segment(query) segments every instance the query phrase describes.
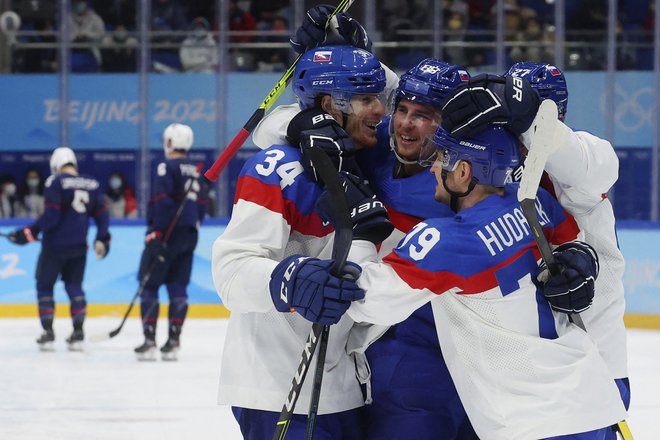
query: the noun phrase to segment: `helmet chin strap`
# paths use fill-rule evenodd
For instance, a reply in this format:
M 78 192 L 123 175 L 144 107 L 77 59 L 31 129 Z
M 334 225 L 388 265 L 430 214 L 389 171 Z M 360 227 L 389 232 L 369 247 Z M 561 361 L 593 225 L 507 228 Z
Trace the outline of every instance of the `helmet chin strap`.
M 450 207 L 454 212 L 458 213 L 458 200 L 460 197 L 464 197 L 470 194 L 473 190 L 478 182 L 474 177 L 472 179 L 466 191 L 461 193 L 451 190 L 448 186 L 446 182 L 448 173 L 446 170 L 442 170 L 441 174 L 443 187 L 451 196 L 450 201 Z
M 396 158 L 399 163 L 406 165 L 413 165 L 418 164 L 418 160 L 407 160 L 405 159 L 397 153 L 395 140 L 393 136 L 390 136 L 390 147 Z

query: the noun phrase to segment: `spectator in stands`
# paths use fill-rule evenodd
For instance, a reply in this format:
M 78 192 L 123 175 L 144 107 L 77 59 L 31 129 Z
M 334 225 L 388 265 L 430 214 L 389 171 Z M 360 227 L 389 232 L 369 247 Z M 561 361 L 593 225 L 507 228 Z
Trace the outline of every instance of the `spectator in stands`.
M 262 56 L 258 62 L 258 70 L 263 72 L 284 71 L 287 67 L 288 50 L 270 50 L 262 54 Z M 285 42 L 289 40 L 288 29 L 288 21 L 284 18 L 280 16 L 275 16 L 269 24 L 269 31 L 278 32 L 282 32 L 281 36 L 274 35 L 264 38 L 265 41 L 274 42 Z M 265 28 L 261 30 L 267 30 Z
M 86 0 L 74 0 L 72 4 L 72 13 L 70 17 L 70 34 L 71 40 L 75 43 L 86 43 L 90 44 L 90 49 L 74 49 L 72 52 L 72 64 L 71 69 L 75 72 L 90 72 L 97 71 L 101 63 L 101 55 L 99 46 L 105 33 L 105 25 L 103 20 L 88 4 Z M 90 52 L 93 58 L 89 57 Z
M 132 72 L 136 71 L 137 62 L 136 51 L 138 45 L 138 41 L 135 37 L 130 36 L 125 26 L 120 24 L 115 29 L 112 35 L 107 35 L 103 38 L 102 47 L 103 70 L 106 72 Z
M 13 52 L 13 71 L 25 73 L 52 73 L 57 71 L 57 50 L 55 46 L 57 39 L 52 20 L 38 20 L 34 22 L 34 29 L 44 34 L 21 37 L 20 42 L 29 44 L 32 43 L 49 43 L 54 45 L 50 48 L 35 48 L 27 47 Z
M 133 190 L 120 172 L 116 171 L 110 175 L 108 182 L 108 186 L 104 195 L 105 203 L 111 218 L 136 218 L 138 213 L 137 210 L 137 204 Z
M 229 5 L 230 26 L 229 27 L 230 31 L 256 31 L 256 21 L 253 15 L 249 12 L 242 10 L 237 4 L 237 0 L 230 0 Z M 239 42 L 241 43 L 252 42 L 256 39 L 254 35 L 244 35 L 240 36 L 231 36 L 231 42 Z
M 171 30 L 175 31 L 184 30 L 188 27 L 189 22 L 187 9 L 183 5 L 181 1 L 177 0 L 154 0 L 152 4 L 152 28 L 160 30 Z
M 186 72 L 203 73 L 213 72 L 217 68 L 218 62 L 218 56 L 217 45 L 210 31 L 210 26 L 207 20 L 201 16 L 194 19 L 192 26 L 192 33 L 183 42 L 179 52 L 180 59 L 183 68 Z
M 15 178 L 10 175 L 2 175 L 0 178 L 0 218 L 11 218 L 15 217 L 16 199 L 16 189 Z
M 39 171 L 35 168 L 29 168 L 25 174 L 23 182 L 19 188 L 18 193 L 15 216 L 19 217 L 36 218 L 43 214 L 44 210 L 44 181 Z

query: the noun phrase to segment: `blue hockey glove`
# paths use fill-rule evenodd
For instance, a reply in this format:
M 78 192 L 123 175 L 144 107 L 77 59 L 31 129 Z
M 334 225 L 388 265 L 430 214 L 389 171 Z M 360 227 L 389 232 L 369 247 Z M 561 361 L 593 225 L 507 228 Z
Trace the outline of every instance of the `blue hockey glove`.
M 304 167 L 316 181 L 322 183 L 314 168 L 313 164 L 307 154 L 308 149 L 312 147 L 321 148 L 330 158 L 338 171 L 345 170 L 357 170 L 357 165 L 354 158 L 355 148 L 350 137 L 333 117 L 320 108 L 314 107 L 300 112 L 291 120 L 287 129 L 287 139 L 291 145 L 300 147 L 304 158 Z
M 295 52 L 301 54 L 309 50 L 322 45 L 350 45 L 371 52 L 372 42 L 363 26 L 347 13 L 340 12 L 333 17 L 328 25 L 328 18 L 334 10 L 334 6 L 326 4 L 320 4 L 308 10 L 301 26 L 297 29 L 295 34 L 290 40 L 291 46 Z
M 561 269 L 560 273 L 554 276 L 550 275 L 544 263 L 541 266 L 541 271 L 536 278 L 542 283 L 541 287 L 543 294 L 554 310 L 566 313 L 579 313 L 589 308 L 592 302 L 595 291 L 595 280 L 598 276 L 599 268 L 598 256 L 593 248 L 586 243 L 575 241 L 561 245 L 553 251 L 556 262 Z
M 7 237 L 11 242 L 20 245 L 24 245 L 33 242 L 37 240 L 37 234 L 33 229 L 29 227 L 18 229 L 10 233 Z
M 394 228 L 390 221 L 386 210 L 383 204 L 376 196 L 369 186 L 368 181 L 346 172 L 340 172 L 339 176 L 346 195 L 353 225 L 353 240 L 367 240 L 375 244 L 379 244 L 391 234 Z M 317 211 L 322 219 L 334 225 L 332 200 L 327 191 L 323 191 L 317 202 Z
M 511 76 L 505 77 L 488 74 L 481 74 L 469 80 L 467 84 L 461 86 L 453 91 L 448 97 L 442 111 L 442 127 L 452 134 L 459 136 L 468 136 L 479 132 L 491 125 L 504 125 L 514 134 L 519 135 L 528 130 L 532 123 L 540 105 L 540 98 L 538 94 L 525 79 Z
M 345 277 L 336 277 L 330 273 L 334 260 L 323 260 L 297 255 L 292 255 L 282 260 L 272 272 L 269 287 L 271 296 L 276 309 L 281 312 L 296 311 L 309 321 L 324 325 L 336 324 L 349 307 L 352 301 L 364 299 L 364 291 L 358 287 L 354 280 L 359 276 L 360 270 L 359 266 L 353 263 L 347 263 L 344 269 Z

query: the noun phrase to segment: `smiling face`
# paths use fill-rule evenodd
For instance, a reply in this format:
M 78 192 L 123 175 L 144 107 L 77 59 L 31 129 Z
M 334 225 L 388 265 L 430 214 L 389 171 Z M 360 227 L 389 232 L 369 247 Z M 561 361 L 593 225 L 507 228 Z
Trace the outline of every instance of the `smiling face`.
M 363 94 L 353 96 L 350 101 L 350 111 L 345 122 L 345 130 L 351 137 L 357 149 L 374 147 L 377 143 L 376 134 L 376 126 L 380 121 L 386 112 L 385 107 L 378 95 L 372 95 Z
M 422 146 L 426 144 L 437 128 L 441 121 L 441 117 L 438 111 L 431 106 L 415 103 L 402 98 L 397 105 L 392 118 L 394 127 L 394 137 L 397 154 L 405 160 L 414 161 L 419 158 Z

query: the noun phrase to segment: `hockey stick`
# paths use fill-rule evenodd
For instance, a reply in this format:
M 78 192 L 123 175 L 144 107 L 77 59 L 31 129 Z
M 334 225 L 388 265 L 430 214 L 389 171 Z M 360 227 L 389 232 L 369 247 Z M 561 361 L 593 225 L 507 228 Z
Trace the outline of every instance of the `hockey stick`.
M 550 246 L 544 234 L 537 216 L 536 197 L 543 171 L 548 157 L 558 149 L 563 139 L 558 138 L 560 132 L 555 129 L 557 122 L 557 107 L 554 101 L 547 99 L 541 103 L 532 125 L 534 129 L 529 150 L 525 161 L 517 197 L 526 220 L 532 232 L 541 256 L 552 276 L 560 273 L 560 269 L 556 262 Z M 573 313 L 569 315 L 570 320 L 582 329 L 587 331 L 579 314 Z
M 116 336 L 122 329 L 135 304 L 136 300 L 142 293 L 153 272 L 156 268 L 164 259 L 160 251 L 165 248 L 168 241 L 169 240 L 188 199 L 188 194 L 198 181 L 200 177 L 203 164 L 200 162 L 197 167 L 196 173 L 196 177 L 187 182 L 186 189 L 182 199 L 178 206 L 176 211 L 170 222 L 162 239 L 159 251 L 153 259 L 141 280 L 138 290 L 134 295 L 118 327 L 108 333 L 97 334 L 90 337 L 90 341 L 94 342 L 98 342 L 110 339 Z
M 536 197 L 543 171 L 548 157 L 557 150 L 564 140 L 560 138 L 560 132 L 555 129 L 558 119 L 557 107 L 554 101 L 546 99 L 541 104 L 532 125 L 535 129 L 532 136 L 530 148 L 525 161 L 517 197 L 526 220 L 529 225 L 541 255 L 551 275 L 559 274 L 560 270 L 556 262 L 550 246 L 544 234 L 537 216 Z M 612 427 L 622 436 L 623 440 L 634 440 L 625 419 Z M 571 321 L 586 332 L 586 328 L 579 313 L 568 314 Z
M 266 113 L 279 98 L 288 84 L 292 77 L 296 66 L 303 54 L 300 54 L 282 76 L 248 120 L 243 127 L 221 153 L 214 163 L 203 175 L 210 181 L 215 182 L 220 174 L 237 152 L 257 125 L 264 117 Z M 333 12 L 328 18 L 328 22 L 332 17 L 338 13 L 347 11 L 351 5 L 356 0 L 341 0 Z
M 310 403 L 305 439 L 312 439 L 316 421 L 329 332 L 329 326 L 314 324 L 305 344 L 301 361 L 292 380 L 292 386 L 279 417 L 272 440 L 283 440 L 286 435 L 294 410 L 315 350 L 320 340 L 320 345 Z M 335 167 L 325 152 L 315 146 L 309 150 L 313 166 L 325 184 L 333 204 L 335 220 L 335 235 L 333 243 L 332 257 L 335 261 L 331 269 L 333 275 L 340 276 L 351 246 L 352 236 L 352 225 L 345 193 Z

